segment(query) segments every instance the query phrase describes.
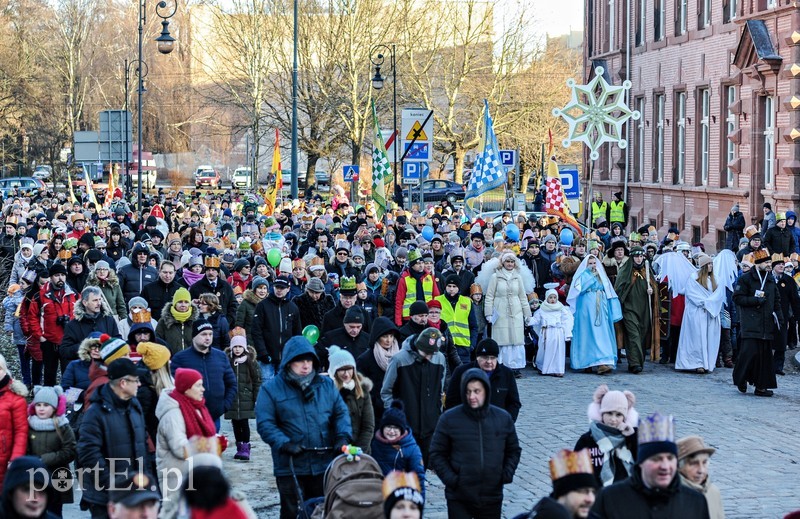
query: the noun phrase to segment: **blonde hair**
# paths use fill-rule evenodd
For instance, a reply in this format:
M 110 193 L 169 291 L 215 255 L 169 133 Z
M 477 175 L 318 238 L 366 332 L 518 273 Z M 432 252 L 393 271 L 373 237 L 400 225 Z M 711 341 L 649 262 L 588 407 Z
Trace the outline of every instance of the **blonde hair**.
M 363 378 L 358 372 L 355 367 L 351 366 L 344 366 L 340 369 L 353 369 L 354 374 L 353 379 L 355 383 L 354 392 L 357 398 L 364 398 L 365 394 L 362 385 Z M 334 372 L 331 376 L 338 390 L 340 390 L 343 388 L 342 384 L 340 380 Z
M 164 389 L 174 389 L 174 381 L 169 370 L 169 362 L 158 369 L 151 371 L 154 388 L 159 396 Z
M 712 288 L 712 292 L 716 290 L 717 284 L 713 272 L 709 272 L 708 266 L 710 264 L 705 265 L 699 269 L 697 277 L 697 281 L 702 287 L 707 288 L 709 279 L 711 282 Z

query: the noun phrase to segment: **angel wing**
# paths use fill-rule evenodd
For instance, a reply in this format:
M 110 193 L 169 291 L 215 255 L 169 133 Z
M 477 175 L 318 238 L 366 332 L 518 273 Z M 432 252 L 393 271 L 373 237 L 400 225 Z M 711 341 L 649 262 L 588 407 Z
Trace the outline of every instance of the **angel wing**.
M 481 264 L 482 266 L 475 280 L 481 287 L 484 294 L 487 292 L 492 276 L 499 265 L 499 258 L 493 258 Z
M 693 279 L 697 272 L 696 268 L 682 253 L 674 252 L 669 252 L 662 255 L 655 260 L 654 265 L 658 265 L 658 279 L 661 283 L 666 278 L 673 297 L 678 295 L 685 294 L 687 283 Z
M 166 238 L 169 233 L 169 227 L 167 223 L 163 218 L 157 217 L 157 224 L 156 228 L 161 232 L 164 238 Z
M 520 266 L 522 280 L 523 280 L 524 289 L 526 294 L 531 294 L 535 290 L 536 284 L 534 274 L 528 267 L 526 263 L 520 260 L 518 262 Z
M 714 276 L 720 285 L 724 285 L 727 289 L 732 291 L 738 272 L 738 268 L 735 254 L 730 249 L 726 249 L 719 252 L 713 259 L 713 268 Z

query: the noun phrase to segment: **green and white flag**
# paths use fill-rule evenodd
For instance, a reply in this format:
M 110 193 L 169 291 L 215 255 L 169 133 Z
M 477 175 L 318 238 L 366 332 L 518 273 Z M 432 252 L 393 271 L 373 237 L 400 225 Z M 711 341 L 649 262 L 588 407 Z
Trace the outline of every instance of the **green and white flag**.
M 386 195 L 389 183 L 392 177 L 392 171 L 385 145 L 378 122 L 374 101 L 372 101 L 372 109 L 374 124 L 374 138 L 372 156 L 372 193 L 373 199 L 376 205 L 376 212 L 378 219 L 382 219 L 386 211 L 387 199 Z

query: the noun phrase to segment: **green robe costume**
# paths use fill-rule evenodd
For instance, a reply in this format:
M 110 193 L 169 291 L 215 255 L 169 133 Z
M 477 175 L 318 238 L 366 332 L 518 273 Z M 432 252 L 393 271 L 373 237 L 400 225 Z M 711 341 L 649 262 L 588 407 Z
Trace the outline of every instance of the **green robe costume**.
M 647 348 L 651 348 L 651 356 L 658 356 L 660 335 L 659 318 L 660 314 L 659 303 L 659 293 L 657 280 L 647 261 L 638 267 L 634 266 L 634 260 L 630 259 L 621 266 L 615 282 L 615 290 L 618 295 L 622 308 L 623 318 L 622 322 L 625 332 L 625 344 L 629 370 L 643 367 L 644 361 L 644 352 Z M 652 287 L 653 293 L 648 295 L 648 286 Z

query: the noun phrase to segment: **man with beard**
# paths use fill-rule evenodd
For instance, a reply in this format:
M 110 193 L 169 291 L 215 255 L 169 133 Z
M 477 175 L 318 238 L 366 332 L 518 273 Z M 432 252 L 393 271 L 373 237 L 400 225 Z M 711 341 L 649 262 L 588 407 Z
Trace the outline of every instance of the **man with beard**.
M 772 346 L 775 335 L 784 324 L 780 295 L 774 277 L 770 275 L 770 254 L 765 250 L 758 250 L 753 254 L 755 266 L 739 278 L 732 298 L 739 311 L 741 345 L 739 355 L 733 373 L 733 380 L 740 392 L 746 393 L 748 383 L 755 386 L 755 396 L 770 397 L 774 394 L 770 389 L 777 387 Z
M 553 490 L 550 495 L 541 499 L 529 514 L 521 515 L 514 519 L 584 519 L 588 518 L 596 497 L 597 487 L 597 482 L 592 470 L 592 463 L 588 448 L 577 452 L 564 449 L 557 453 L 549 462 Z
M 86 223 L 85 217 L 82 212 L 78 211 L 72 215 L 72 222 L 73 230 L 67 234 L 67 238 L 74 238 L 78 241 L 86 231 L 85 225 Z
M 641 373 L 643 369 L 645 351 L 649 347 L 654 354 L 659 351 L 659 323 L 658 286 L 654 275 L 651 271 L 649 264 L 645 259 L 644 250 L 638 246 L 631 249 L 631 260 L 624 263 L 618 274 L 614 287 L 622 307 L 625 341 L 628 363 L 628 371 L 635 374 Z

